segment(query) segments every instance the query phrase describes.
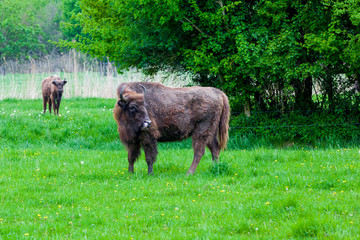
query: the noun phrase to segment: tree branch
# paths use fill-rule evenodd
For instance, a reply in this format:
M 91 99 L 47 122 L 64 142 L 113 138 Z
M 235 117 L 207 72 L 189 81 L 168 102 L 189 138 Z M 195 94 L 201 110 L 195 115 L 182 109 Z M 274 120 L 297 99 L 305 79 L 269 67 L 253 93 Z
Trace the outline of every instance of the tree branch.
M 197 26 L 187 18 L 185 16 L 185 20 L 191 24 L 192 26 L 193 27 L 199 32 L 203 34 L 207 37 L 209 37 L 211 36 L 207 34 L 203 31 Z M 185 22 L 183 20 L 179 20 L 183 23 Z
M 220 5 L 220 6 L 222 13 L 224 21 L 225 27 L 227 32 L 230 33 L 230 29 L 226 20 L 226 16 L 224 7 L 223 2 L 224 1 L 220 0 L 216 2 Z

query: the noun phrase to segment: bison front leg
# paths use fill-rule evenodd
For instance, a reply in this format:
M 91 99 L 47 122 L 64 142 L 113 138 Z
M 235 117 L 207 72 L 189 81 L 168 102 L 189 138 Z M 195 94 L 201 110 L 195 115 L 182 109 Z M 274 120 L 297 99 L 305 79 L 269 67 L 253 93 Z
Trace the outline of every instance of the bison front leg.
M 132 144 L 127 146 L 128 152 L 128 158 L 129 166 L 128 171 L 131 173 L 135 172 L 134 171 L 134 164 L 139 156 L 140 154 L 140 145 L 138 144 Z
M 54 113 L 54 115 L 56 115 L 56 111 L 57 107 L 56 100 L 53 98 L 51 98 L 51 101 L 49 105 L 49 110 L 50 108 L 51 110 L 50 104 L 52 104 L 53 109 Z M 51 112 L 51 111 L 50 109 L 50 114 Z
M 197 140 L 193 139 L 193 140 L 194 158 L 189 170 L 188 170 L 187 174 L 194 174 L 195 171 L 201 159 L 205 152 L 205 145 L 201 140 Z
M 58 96 L 57 101 L 57 114 L 59 114 L 59 110 L 61 101 L 61 96 Z
M 52 105 L 53 103 L 51 99 L 49 101 L 49 109 L 50 115 L 52 112 Z
M 147 144 L 143 144 L 143 148 L 145 153 L 145 156 L 148 167 L 148 175 L 153 174 L 153 164 L 155 163 L 157 154 L 158 154 L 157 148 L 157 144 L 156 140 L 153 140 L 151 143 Z

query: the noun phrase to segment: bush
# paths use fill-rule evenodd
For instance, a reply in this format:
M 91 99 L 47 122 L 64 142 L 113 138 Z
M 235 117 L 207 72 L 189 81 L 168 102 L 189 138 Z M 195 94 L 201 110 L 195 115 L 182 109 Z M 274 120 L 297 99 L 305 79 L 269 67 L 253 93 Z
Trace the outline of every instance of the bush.
M 360 128 L 360 124 L 358 120 L 360 116 L 359 110 L 336 110 L 332 111 L 310 111 L 306 112 L 302 111 L 285 113 L 273 112 L 262 112 L 254 113 L 251 117 L 247 117 L 243 114 L 233 117 L 230 124 L 233 136 L 240 136 L 258 141 L 260 138 L 264 143 L 281 144 L 288 143 L 318 145 L 356 144 L 359 140 Z

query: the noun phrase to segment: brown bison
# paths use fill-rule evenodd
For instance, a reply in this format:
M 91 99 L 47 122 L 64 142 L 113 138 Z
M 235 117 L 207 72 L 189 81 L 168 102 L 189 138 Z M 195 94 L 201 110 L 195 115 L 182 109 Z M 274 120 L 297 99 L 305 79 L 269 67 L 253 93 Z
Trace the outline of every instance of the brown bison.
M 219 151 L 225 148 L 228 138 L 228 134 L 230 109 L 227 96 L 219 89 L 208 87 L 198 87 L 172 88 L 164 86 L 158 83 L 145 82 L 141 83 L 137 82 L 132 83 L 124 83 L 119 86 L 117 90 L 118 100 L 114 108 L 113 114 L 118 126 L 118 130 L 121 141 L 127 148 L 128 152 L 129 172 L 134 172 L 134 164 L 140 154 L 141 146 L 144 150 L 149 174 L 153 173 L 153 164 L 155 163 L 158 152 L 157 147 L 158 142 L 178 141 L 192 136 L 192 144 L 194 151 L 194 158 L 188 174 L 194 173 L 205 151 L 206 146 L 210 149 L 213 161 L 218 161 Z
M 44 114 L 46 110 L 47 103 L 49 103 L 49 111 L 51 115 L 51 107 L 53 106 L 54 111 L 54 115 L 59 114 L 59 109 L 63 92 L 63 87 L 67 82 L 64 78 L 63 82 L 60 77 L 55 75 L 49 77 L 44 79 L 42 82 L 42 92 L 43 100 Z

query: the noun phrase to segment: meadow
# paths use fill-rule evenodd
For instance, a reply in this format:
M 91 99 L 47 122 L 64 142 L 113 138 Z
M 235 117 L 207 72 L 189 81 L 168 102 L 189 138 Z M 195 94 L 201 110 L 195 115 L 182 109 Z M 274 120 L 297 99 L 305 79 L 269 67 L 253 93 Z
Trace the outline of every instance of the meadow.
M 322 148 L 315 146 L 280 148 L 262 145 L 248 145 L 231 132 L 227 151 L 221 152 L 219 164 L 212 164 L 210 151 L 206 152 L 194 175 L 188 177 L 186 173 L 191 164 L 193 152 L 190 139 L 180 143 L 165 143 L 159 145 L 159 153 L 154 168 L 154 175 L 148 176 L 143 153 L 135 166 L 135 174 L 127 173 L 127 153 L 119 140 L 116 125 L 111 112 L 116 100 L 103 98 L 63 98 L 59 116 L 42 113 L 42 102 L 39 98 L 34 100 L 6 99 L 0 101 L 0 239 L 196 239 L 355 239 L 360 238 L 360 205 L 360 149 L 353 146 L 343 146 L 336 148 Z

